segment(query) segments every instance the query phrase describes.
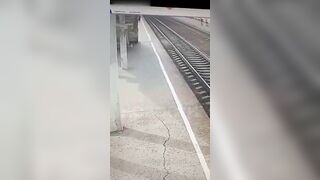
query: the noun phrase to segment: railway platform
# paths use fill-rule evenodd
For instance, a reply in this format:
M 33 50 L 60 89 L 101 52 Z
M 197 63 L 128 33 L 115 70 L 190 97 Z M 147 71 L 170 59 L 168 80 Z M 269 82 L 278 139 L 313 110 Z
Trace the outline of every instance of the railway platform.
M 120 69 L 118 86 L 119 92 L 120 111 L 121 121 L 124 127 L 122 131 L 115 132 L 111 132 L 111 179 L 128 179 L 132 180 L 139 179 L 172 179 L 176 180 L 183 179 L 209 179 L 210 155 L 210 120 L 192 91 L 144 18 L 142 18 L 138 25 L 139 33 L 139 43 L 128 50 L 128 69 Z

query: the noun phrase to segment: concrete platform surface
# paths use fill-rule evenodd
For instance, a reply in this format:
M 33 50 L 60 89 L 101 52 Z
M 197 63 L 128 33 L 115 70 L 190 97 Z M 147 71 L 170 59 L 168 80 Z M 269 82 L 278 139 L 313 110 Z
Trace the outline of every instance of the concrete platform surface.
M 182 103 L 202 152 L 204 155 L 207 163 L 209 164 L 209 154 L 210 150 L 209 145 L 210 140 L 209 131 L 209 119 L 195 97 L 170 59 L 145 21 L 145 26 L 140 21 L 139 25 L 139 43 L 128 50 L 128 54 L 129 70 L 120 70 L 119 91 L 121 115 L 121 119 L 124 126 L 124 130 L 120 132 L 111 133 L 111 180 L 118 180 L 167 179 L 177 180 L 184 179 L 193 179 L 197 180 L 206 179 L 201 165 L 188 133 L 160 67 L 156 55 L 153 50 L 151 44 L 151 39 L 154 46 L 162 60 L 169 76 Z M 146 29 L 151 36 L 148 37 Z

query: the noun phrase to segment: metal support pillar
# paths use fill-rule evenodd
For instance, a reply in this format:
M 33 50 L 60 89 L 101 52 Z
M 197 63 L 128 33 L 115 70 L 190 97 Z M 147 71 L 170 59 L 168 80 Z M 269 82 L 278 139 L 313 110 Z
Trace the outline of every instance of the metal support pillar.
M 127 69 L 128 67 L 127 50 L 127 32 L 126 28 L 119 28 L 121 29 L 120 32 L 119 37 L 120 35 L 120 52 L 121 62 L 121 66 L 123 69 Z M 119 22 L 120 26 L 125 27 L 125 15 L 119 15 Z
M 117 58 L 117 50 L 116 29 L 116 15 L 112 14 L 110 16 L 110 69 L 110 107 L 110 132 L 123 130 L 123 128 L 120 117 L 119 94 L 118 96 L 118 86 L 117 82 L 119 77 L 118 63 Z

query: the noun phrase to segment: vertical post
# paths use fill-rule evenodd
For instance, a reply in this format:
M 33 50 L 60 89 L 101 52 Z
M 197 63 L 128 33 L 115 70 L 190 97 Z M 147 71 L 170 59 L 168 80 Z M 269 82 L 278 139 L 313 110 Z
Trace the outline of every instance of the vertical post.
M 116 29 L 116 15 L 112 14 L 110 16 L 110 131 L 118 131 L 123 129 L 120 117 L 119 97 L 118 94 L 118 85 L 117 83 L 119 75 L 118 65 L 117 56 L 117 50 Z
M 128 67 L 127 50 L 127 32 L 125 26 L 125 15 L 119 15 L 119 22 L 121 27 L 120 36 L 120 52 L 121 62 L 121 66 L 123 69 L 127 69 Z

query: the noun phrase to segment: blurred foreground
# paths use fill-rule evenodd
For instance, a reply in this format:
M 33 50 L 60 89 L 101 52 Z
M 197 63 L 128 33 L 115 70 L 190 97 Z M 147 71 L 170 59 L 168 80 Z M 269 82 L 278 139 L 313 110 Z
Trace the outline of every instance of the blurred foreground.
M 1 113 L 0 120 L 1 143 L 0 148 L 0 179 L 7 180 L 37 180 L 106 179 L 109 175 L 107 170 L 109 161 L 108 150 L 108 109 L 107 102 L 108 82 L 107 55 L 108 23 L 107 2 L 101 1 L 83 0 L 79 1 L 71 0 L 47 0 L 21 1 L 17 0 L 9 1 L 0 1 L 0 65 L 1 71 L 0 100 L 0 109 Z
M 214 89 L 212 93 L 214 95 L 212 109 L 213 113 L 212 148 L 214 159 L 213 173 L 216 179 L 286 180 L 319 179 L 320 161 L 320 91 L 320 67 L 319 61 L 320 55 L 319 20 L 319 1 L 273 1 L 251 0 L 218 0 L 211 4 L 214 13 L 212 19 L 216 19 L 213 27 L 211 53 L 213 57 L 213 83 Z

